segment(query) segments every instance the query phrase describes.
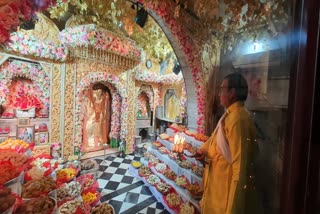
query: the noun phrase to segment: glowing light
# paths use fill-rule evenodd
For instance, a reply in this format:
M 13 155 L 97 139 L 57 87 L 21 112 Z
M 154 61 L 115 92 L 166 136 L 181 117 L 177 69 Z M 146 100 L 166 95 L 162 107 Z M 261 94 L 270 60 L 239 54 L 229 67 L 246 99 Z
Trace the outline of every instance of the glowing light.
M 259 49 L 260 45 L 259 43 L 255 42 L 253 44 L 253 51 L 257 51 Z
M 174 137 L 174 145 L 172 151 L 175 152 L 182 153 L 184 148 L 184 146 L 185 138 L 177 134 Z

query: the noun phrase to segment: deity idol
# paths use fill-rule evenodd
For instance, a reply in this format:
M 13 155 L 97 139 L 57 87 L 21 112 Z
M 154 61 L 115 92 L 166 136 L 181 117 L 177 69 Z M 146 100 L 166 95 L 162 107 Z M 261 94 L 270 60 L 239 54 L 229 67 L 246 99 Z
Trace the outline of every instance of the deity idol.
M 88 91 L 85 97 L 85 110 L 84 114 L 83 135 L 83 142 L 85 150 L 88 151 L 98 150 L 102 148 L 103 144 L 108 143 L 109 126 L 110 116 L 110 97 L 109 93 L 101 88 L 96 89 Z
M 169 119 L 175 120 L 177 115 L 180 115 L 180 110 L 179 101 L 175 95 L 172 95 L 167 101 L 166 113 L 166 117 Z

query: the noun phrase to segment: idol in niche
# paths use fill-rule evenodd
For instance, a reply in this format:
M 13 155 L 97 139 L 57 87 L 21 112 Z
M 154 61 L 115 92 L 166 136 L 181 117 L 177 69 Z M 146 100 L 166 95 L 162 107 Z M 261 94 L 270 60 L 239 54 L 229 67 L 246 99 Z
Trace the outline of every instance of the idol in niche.
M 83 127 L 83 143 L 85 151 L 92 151 L 102 149 L 103 144 L 110 142 L 108 138 L 110 126 L 111 98 L 108 89 L 105 85 L 101 84 L 95 84 L 92 88 L 88 89 L 84 92 L 85 100 L 84 122 Z

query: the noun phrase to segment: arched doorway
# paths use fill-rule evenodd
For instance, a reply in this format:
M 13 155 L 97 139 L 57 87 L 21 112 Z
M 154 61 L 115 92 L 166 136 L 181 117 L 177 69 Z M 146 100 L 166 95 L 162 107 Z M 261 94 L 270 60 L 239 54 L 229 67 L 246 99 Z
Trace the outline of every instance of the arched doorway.
M 186 87 L 187 97 L 187 114 L 191 112 L 188 116 L 188 128 L 196 130 L 203 133 L 204 131 L 204 108 L 198 108 L 199 105 L 204 105 L 205 96 L 204 89 L 204 81 L 201 70 L 201 65 L 195 65 L 195 54 L 191 54 L 195 45 L 191 43 L 187 37 L 184 32 L 180 32 L 178 28 L 174 29 L 176 26 L 168 24 L 169 18 L 166 17 L 172 17 L 172 14 L 165 14 L 160 15 L 156 8 L 147 8 L 149 15 L 156 21 L 167 37 L 172 46 L 173 49 L 181 67 L 182 73 L 183 74 Z M 128 1 L 134 3 L 139 2 L 136 0 Z M 161 1 L 157 3 L 162 4 Z M 163 19 L 164 16 L 167 19 Z M 193 64 L 193 67 L 189 66 Z
M 83 113 L 84 114 L 82 136 L 83 147 L 85 151 L 94 151 L 99 150 L 103 148 L 103 144 L 106 144 L 110 142 L 109 135 L 110 131 L 111 117 L 112 110 L 111 105 L 112 99 L 111 95 L 110 90 L 107 86 L 101 83 L 93 83 L 89 88 L 85 90 L 83 94 L 85 98 L 84 100 L 85 104 L 85 109 Z

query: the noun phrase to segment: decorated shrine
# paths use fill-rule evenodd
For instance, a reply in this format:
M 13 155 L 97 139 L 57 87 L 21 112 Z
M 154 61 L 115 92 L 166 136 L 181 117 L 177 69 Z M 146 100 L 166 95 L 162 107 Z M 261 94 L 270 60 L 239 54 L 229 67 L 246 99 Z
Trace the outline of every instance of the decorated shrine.
M 315 144 L 319 98 L 316 94 L 319 80 L 316 59 L 319 54 L 319 33 L 314 26 L 319 26 L 320 2 L 313 0 L 215 0 L 0 0 L 0 214 L 71 214 L 160 213 L 183 214 L 214 213 L 306 213 L 319 207 L 319 185 L 318 148 Z
M 48 130 L 46 144 L 36 148 L 49 148 L 52 143 L 62 143 L 61 153 L 65 156 L 102 150 L 105 143 L 111 148 L 117 148 L 121 139 L 129 143 L 126 147 L 127 152 L 132 151 L 132 146 L 140 132 L 136 133 L 136 124 L 141 119 L 148 119 L 148 136 L 155 132 L 156 127 L 151 125 L 151 121 L 155 121 L 155 110 L 158 105 L 164 105 L 159 89 L 163 85 L 170 85 L 175 86 L 182 99 L 186 99 L 185 92 L 181 93 L 183 83 L 181 75 L 170 74 L 162 75 L 148 71 L 145 66 L 138 66 L 142 63 L 142 56 L 146 54 L 134 41 L 125 37 L 92 24 L 73 26 L 70 20 L 70 26 L 60 32 L 48 27 L 47 31 L 56 36 L 56 42 L 49 41 L 42 32 L 20 30 L 12 34 L 2 54 L 1 89 L 2 111 L 1 118 L 7 122 L 9 126 L 6 133 L 8 137 L 15 137 L 21 118 L 30 118 L 31 122 L 24 125 L 34 126 L 33 139 L 39 140 L 37 130 L 40 125 L 47 127 L 44 131 Z M 35 25 L 48 26 L 54 25 L 45 16 L 38 14 L 38 21 Z M 180 108 L 185 111 L 186 105 L 176 100 L 179 110 L 176 116 L 180 117 Z M 130 90 L 133 86 L 137 90 Z M 65 127 L 63 131 L 60 127 Z

